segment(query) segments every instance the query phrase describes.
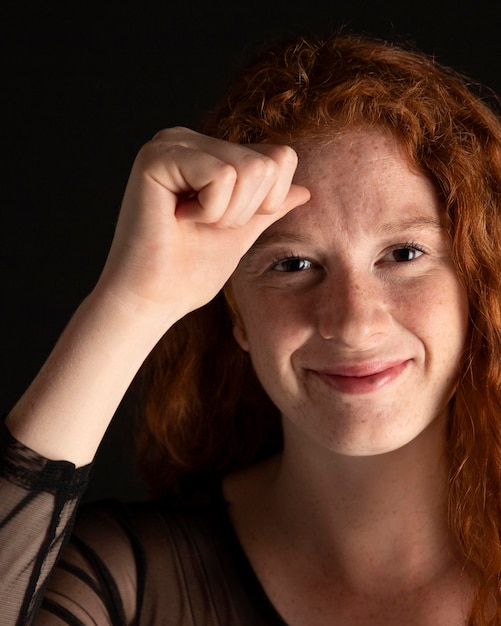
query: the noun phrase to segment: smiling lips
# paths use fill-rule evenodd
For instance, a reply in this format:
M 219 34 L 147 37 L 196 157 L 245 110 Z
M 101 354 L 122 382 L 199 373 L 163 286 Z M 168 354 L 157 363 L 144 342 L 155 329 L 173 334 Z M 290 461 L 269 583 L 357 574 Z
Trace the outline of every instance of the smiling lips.
M 337 368 L 334 370 L 313 370 L 313 373 L 325 383 L 340 392 L 353 395 L 373 392 L 393 381 L 404 371 L 408 364 L 409 360 L 395 362 L 375 363 L 362 366 Z

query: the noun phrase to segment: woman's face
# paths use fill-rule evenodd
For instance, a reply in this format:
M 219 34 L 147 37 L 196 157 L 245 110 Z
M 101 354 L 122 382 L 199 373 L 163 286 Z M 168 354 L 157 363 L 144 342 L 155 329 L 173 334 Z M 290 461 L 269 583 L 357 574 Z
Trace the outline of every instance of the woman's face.
M 370 455 L 388 452 L 409 443 L 438 417 L 445 415 L 457 381 L 459 363 L 467 335 L 467 299 L 450 258 L 450 242 L 441 222 L 442 208 L 434 187 L 427 178 L 411 170 L 395 139 L 380 130 L 348 131 L 326 147 L 319 147 L 315 142 L 298 144 L 299 165 L 295 180 L 311 189 L 311 200 L 270 227 L 242 259 L 231 281 L 239 316 L 233 332 L 241 347 L 249 352 L 258 377 L 283 416 L 284 432 L 288 430 L 344 455 Z

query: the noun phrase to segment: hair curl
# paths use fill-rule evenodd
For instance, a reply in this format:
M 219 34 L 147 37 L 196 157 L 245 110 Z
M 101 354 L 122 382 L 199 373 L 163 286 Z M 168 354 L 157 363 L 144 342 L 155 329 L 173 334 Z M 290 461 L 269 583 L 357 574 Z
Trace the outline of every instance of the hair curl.
M 469 299 L 470 323 L 468 350 L 463 361 L 457 391 L 452 402 L 449 429 L 450 480 L 448 498 L 450 526 L 467 561 L 479 577 L 470 620 L 471 625 L 501 624 L 501 541 L 500 537 L 501 433 L 501 125 L 499 119 L 474 91 L 464 78 L 421 53 L 363 37 L 342 34 L 319 41 L 300 38 L 266 52 L 239 75 L 221 102 L 209 116 L 203 130 L 213 136 L 239 143 L 325 137 L 351 126 L 385 127 L 398 138 L 410 162 L 433 180 L 441 195 L 452 244 L 453 258 Z M 141 460 L 158 492 L 184 477 L 203 472 L 224 473 L 279 449 L 281 442 L 279 415 L 257 382 L 248 357 L 233 340 L 231 315 L 221 293 L 211 303 L 183 319 L 163 339 L 147 361 L 142 374 L 144 415 L 139 441 Z

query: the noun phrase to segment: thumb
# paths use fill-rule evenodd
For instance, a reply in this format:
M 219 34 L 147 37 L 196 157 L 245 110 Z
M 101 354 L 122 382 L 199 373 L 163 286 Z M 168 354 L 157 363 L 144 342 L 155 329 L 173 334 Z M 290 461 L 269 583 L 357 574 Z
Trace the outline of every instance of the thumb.
M 256 212 L 249 222 L 243 229 L 249 238 L 241 255 L 243 255 L 266 229 L 289 213 L 292 210 L 308 202 L 311 198 L 311 194 L 308 188 L 302 185 L 291 184 L 288 192 L 279 209 L 271 214 Z
M 308 188 L 302 185 L 292 184 L 290 188 L 284 203 L 287 207 L 287 212 L 298 206 L 302 205 L 308 202 L 311 198 L 311 194 Z

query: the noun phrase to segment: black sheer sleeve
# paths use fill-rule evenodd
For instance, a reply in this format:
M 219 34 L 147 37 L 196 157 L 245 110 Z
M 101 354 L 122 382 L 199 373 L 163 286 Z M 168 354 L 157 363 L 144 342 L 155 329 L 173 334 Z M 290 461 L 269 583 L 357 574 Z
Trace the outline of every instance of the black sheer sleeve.
M 15 440 L 0 420 L 0 626 L 30 625 L 42 599 L 51 572 L 63 546 L 69 538 L 77 505 L 87 484 L 90 466 L 77 469 L 69 462 L 47 460 Z
M 73 525 L 77 504 L 86 486 L 90 466 L 76 470 L 71 463 L 49 461 L 17 442 L 0 422 L 0 626 L 186 626 L 286 626 L 264 592 L 247 559 L 233 530 L 219 483 L 202 486 L 201 490 L 160 501 L 125 504 L 112 500 L 82 507 Z

